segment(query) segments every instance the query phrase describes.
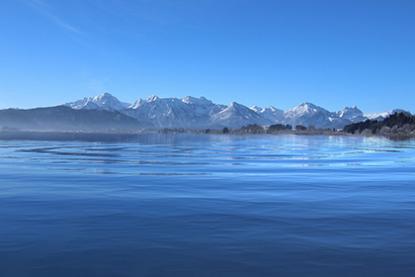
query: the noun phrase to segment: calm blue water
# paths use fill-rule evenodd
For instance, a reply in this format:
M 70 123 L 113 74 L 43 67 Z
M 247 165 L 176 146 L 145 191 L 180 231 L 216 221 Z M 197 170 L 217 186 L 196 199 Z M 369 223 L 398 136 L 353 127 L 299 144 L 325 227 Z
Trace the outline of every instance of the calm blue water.
M 142 136 L 137 142 L 115 143 L 0 141 L 0 276 L 195 276 L 415 276 L 415 142 L 394 142 L 377 138 L 276 136 L 231 137 L 223 136 L 155 136 Z

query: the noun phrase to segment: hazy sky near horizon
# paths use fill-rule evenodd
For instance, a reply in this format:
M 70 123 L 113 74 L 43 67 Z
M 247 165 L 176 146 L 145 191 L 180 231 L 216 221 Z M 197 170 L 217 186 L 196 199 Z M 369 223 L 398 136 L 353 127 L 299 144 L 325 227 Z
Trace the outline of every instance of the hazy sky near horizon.
M 344 106 L 356 105 L 368 112 L 383 111 L 401 107 L 415 112 L 415 0 L 313 0 L 130 0 L 2 0 L 0 6 L 0 107 L 30 107 L 56 105 L 107 91 L 125 101 L 156 95 L 163 97 L 204 96 L 216 102 L 225 104 L 234 101 L 247 105 L 272 105 L 285 110 L 307 100 L 331 110 L 337 110 Z

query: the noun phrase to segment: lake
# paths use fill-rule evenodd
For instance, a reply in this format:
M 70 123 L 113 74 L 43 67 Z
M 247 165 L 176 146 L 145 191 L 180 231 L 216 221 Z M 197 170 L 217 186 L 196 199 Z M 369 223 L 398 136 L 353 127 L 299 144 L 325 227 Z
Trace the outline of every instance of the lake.
M 108 143 L 32 141 L 0 141 L 0 276 L 100 276 L 354 276 L 415 276 L 415 141 L 396 142 L 380 138 L 311 136 L 243 136 L 175 135 L 142 135 L 134 141 Z

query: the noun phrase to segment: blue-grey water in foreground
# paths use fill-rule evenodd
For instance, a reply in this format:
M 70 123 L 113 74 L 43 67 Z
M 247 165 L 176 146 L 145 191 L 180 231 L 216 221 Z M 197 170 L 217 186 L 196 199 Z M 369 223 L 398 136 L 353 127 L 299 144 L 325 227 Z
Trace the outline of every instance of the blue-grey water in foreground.
M 299 136 L 222 136 L 150 135 L 125 143 L 0 141 L 0 276 L 64 276 L 343 276 L 415 276 L 415 141 L 395 142 L 380 138 Z

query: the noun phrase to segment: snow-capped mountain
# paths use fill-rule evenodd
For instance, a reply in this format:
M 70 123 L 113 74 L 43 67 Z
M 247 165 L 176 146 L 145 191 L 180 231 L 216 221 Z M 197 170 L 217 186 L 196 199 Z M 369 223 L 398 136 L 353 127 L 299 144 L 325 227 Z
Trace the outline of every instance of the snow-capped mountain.
M 227 107 L 224 105 L 216 104 L 209 100 L 204 97 L 197 98 L 189 96 L 187 96 L 182 99 L 182 103 L 183 102 L 188 105 L 195 115 L 198 117 L 210 116 L 221 111 Z
M 183 103 L 180 99 L 174 98 L 160 98 L 156 96 L 152 96 L 145 100 L 141 99 L 137 100 L 133 106 L 129 109 L 124 112 L 132 117 L 146 121 L 152 122 L 154 126 L 162 128 L 163 127 L 183 127 L 188 124 L 188 120 L 189 112 L 185 103 Z
M 190 96 L 185 97 L 181 99 L 177 98 L 161 98 L 156 96 L 152 96 L 147 99 L 139 99 L 132 104 L 123 103 L 109 93 L 105 93 L 98 96 L 85 98 L 65 105 L 74 109 L 118 111 L 148 125 L 158 128 L 219 128 L 223 127 L 236 128 L 251 124 L 268 125 L 280 123 L 280 124 L 301 125 L 308 127 L 313 126 L 317 128 L 342 128 L 349 124 L 366 120 L 368 117 L 363 114 L 363 112 L 356 107 L 347 107 L 338 112 L 332 112 L 311 103 L 304 103 L 285 112 L 274 107 L 263 108 L 256 106 L 249 108 L 241 104 L 233 102 L 228 106 L 217 104 L 203 97 L 198 98 Z M 387 116 L 385 113 L 381 116 Z
M 338 121 L 339 119 L 336 114 L 316 105 L 307 102 L 299 105 L 285 112 L 284 116 L 287 124 L 296 125 L 301 125 L 309 127 L 311 126 L 319 128 L 336 128 L 339 123 Z
M 73 109 L 78 109 L 76 110 L 85 109 L 95 109 L 113 111 L 120 111 L 125 109 L 130 105 L 120 101 L 115 97 L 108 93 L 104 93 L 98 96 L 90 97 L 86 97 L 80 100 L 73 102 L 65 104 L 65 106 L 71 107 Z
M 211 101 L 203 97 L 199 98 L 191 97 L 189 96 L 182 99 L 174 98 L 160 98 L 156 96 L 152 96 L 146 100 L 140 99 L 135 102 L 131 107 L 123 112 L 128 115 L 135 118 L 151 122 L 154 126 L 162 128 L 168 127 L 171 128 L 177 127 L 188 128 L 202 128 L 210 126 L 210 117 L 214 114 L 224 109 L 224 106 L 215 104 Z
M 364 121 L 368 118 L 366 117 L 365 117 L 363 112 L 355 106 L 356 107 L 346 107 L 341 111 L 340 111 L 337 113 L 338 117 L 342 119 L 347 120 L 353 123 Z
M 266 107 L 268 108 L 263 108 L 256 106 L 251 107 L 251 111 L 252 110 L 259 114 L 266 119 L 271 122 L 275 124 L 276 123 L 283 123 L 285 122 L 284 111 L 276 108 L 274 106 Z
M 250 124 L 254 124 L 265 125 L 273 123 L 262 116 L 256 112 L 249 108 L 243 105 L 239 104 L 233 101 L 228 107 L 217 113 L 212 116 L 211 121 L 212 125 L 239 127 L 245 126 Z

